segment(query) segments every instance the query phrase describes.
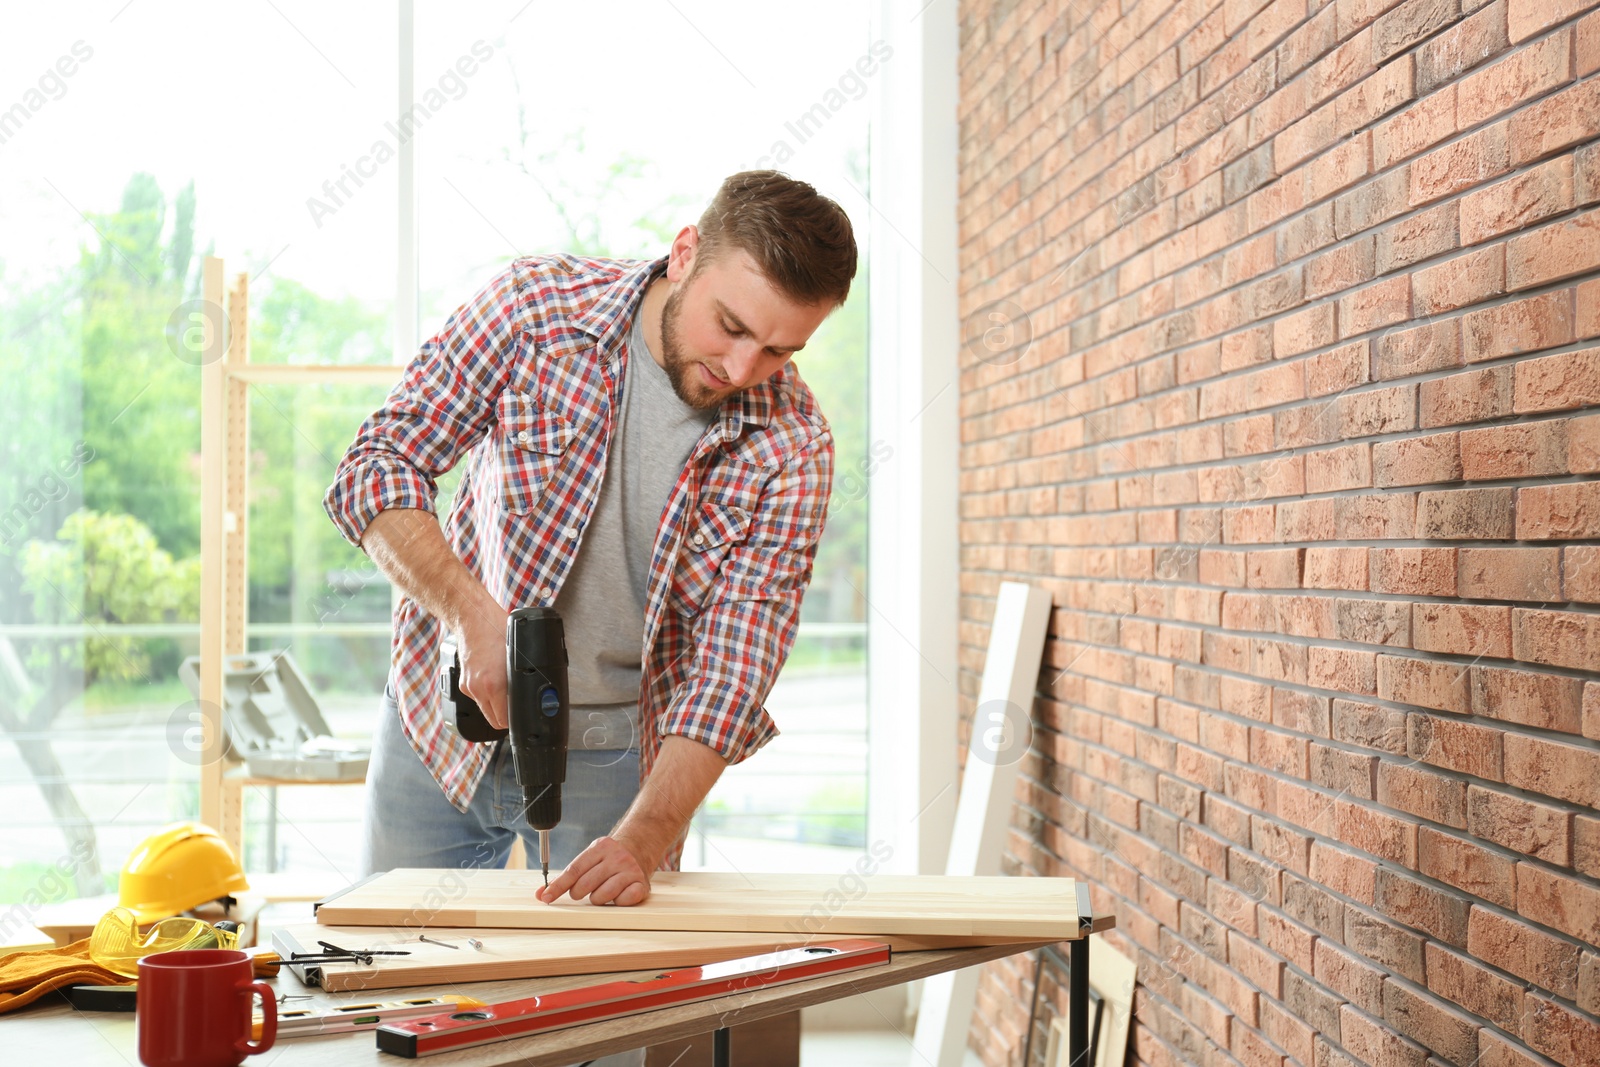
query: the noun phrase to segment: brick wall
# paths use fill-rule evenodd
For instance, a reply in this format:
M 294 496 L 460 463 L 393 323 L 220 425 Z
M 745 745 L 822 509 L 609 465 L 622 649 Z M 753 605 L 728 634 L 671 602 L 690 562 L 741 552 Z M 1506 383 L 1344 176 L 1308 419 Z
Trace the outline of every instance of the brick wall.
M 1088 877 L 1140 971 L 1131 1057 L 1144 1064 L 1600 1065 L 1600 412 L 1600 268 L 1600 15 L 1593 0 L 1084 0 L 961 2 L 960 195 L 962 352 L 962 702 L 971 715 L 997 584 L 1010 576 L 1048 587 L 1056 603 L 1008 850 L 1010 872 Z M 1020 1063 L 1033 960 L 1023 956 L 986 969 L 971 1039 L 988 1064 Z

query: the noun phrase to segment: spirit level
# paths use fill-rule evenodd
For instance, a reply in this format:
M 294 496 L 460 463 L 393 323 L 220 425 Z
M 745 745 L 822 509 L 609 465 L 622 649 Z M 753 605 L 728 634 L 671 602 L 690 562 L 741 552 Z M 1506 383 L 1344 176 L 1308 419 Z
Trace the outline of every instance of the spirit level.
M 457 1011 L 481 1007 L 483 1002 L 470 997 L 454 995 L 393 1001 L 355 1003 L 302 1009 L 278 1009 L 278 1038 L 283 1038 L 374 1029 L 383 1023 L 435 1015 L 442 1011 Z M 253 1017 L 253 1038 L 259 1041 L 263 1018 L 258 1014 Z
M 839 940 L 666 972 L 638 981 L 616 981 L 380 1026 L 376 1031 L 378 1050 L 410 1059 L 630 1015 L 653 1009 L 887 963 L 891 955 L 887 944 L 862 940 Z

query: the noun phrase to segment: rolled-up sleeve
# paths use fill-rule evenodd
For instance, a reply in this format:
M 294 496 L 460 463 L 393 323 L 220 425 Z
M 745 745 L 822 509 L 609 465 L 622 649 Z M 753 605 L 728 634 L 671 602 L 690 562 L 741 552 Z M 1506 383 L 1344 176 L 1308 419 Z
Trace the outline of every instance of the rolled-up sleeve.
M 364 531 L 380 511 L 397 507 L 435 511 L 436 478 L 452 468 L 461 454 L 481 441 L 493 419 L 494 401 L 508 377 L 514 339 L 519 326 L 519 267 L 514 262 L 452 314 L 440 332 L 423 345 L 383 404 L 363 424 L 340 462 L 324 499 L 324 508 L 344 538 L 359 547 Z
M 746 538 L 731 548 L 693 626 L 694 664 L 657 721 L 659 734 L 685 736 L 712 747 L 730 763 L 741 762 L 774 737 L 778 730 L 763 706 L 796 638 L 802 597 L 811 577 L 814 557 L 824 529 L 833 473 L 832 431 L 824 428 L 773 477 L 755 510 Z

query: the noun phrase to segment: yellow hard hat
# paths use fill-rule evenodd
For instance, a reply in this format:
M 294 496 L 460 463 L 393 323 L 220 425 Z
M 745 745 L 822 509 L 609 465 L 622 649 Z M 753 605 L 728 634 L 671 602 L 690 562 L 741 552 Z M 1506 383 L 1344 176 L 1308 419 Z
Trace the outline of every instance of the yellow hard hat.
M 140 924 L 175 915 L 199 905 L 250 888 L 232 850 L 215 830 L 198 822 L 180 822 L 169 825 L 143 841 L 130 855 L 119 878 L 119 905 L 133 911 Z

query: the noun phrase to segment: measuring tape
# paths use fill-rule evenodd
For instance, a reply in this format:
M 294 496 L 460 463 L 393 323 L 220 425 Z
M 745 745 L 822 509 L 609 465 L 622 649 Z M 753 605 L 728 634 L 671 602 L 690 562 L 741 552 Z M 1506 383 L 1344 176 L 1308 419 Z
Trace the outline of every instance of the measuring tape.
M 890 960 L 889 945 L 865 940 L 835 940 L 801 948 L 781 950 L 703 966 L 680 969 L 637 981 L 616 981 L 378 1026 L 377 1049 L 409 1059 L 630 1015 L 657 1008 L 709 999 L 728 994 L 873 966 Z

